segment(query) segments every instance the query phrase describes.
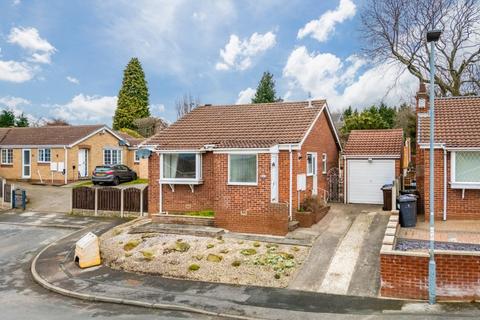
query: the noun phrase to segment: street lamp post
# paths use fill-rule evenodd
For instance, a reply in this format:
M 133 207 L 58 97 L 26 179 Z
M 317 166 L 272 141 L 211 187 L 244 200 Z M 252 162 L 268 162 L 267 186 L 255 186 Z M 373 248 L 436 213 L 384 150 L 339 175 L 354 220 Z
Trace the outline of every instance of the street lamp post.
M 435 66 L 434 62 L 435 54 L 435 44 L 439 39 L 441 34 L 441 30 L 432 30 L 427 32 L 427 40 L 430 44 L 430 79 L 429 102 L 430 106 L 429 110 L 430 116 L 430 137 L 429 160 L 429 201 L 430 213 L 429 222 L 430 226 L 429 267 L 429 304 L 435 304 L 436 296 L 436 265 L 434 255 L 434 212 L 435 214 L 434 205 L 434 124 L 434 84 Z

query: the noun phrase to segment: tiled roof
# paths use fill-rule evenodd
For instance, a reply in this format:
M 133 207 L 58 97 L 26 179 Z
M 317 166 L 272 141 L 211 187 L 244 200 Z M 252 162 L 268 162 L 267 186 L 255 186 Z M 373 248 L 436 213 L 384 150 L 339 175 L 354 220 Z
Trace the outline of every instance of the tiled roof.
M 104 127 L 104 125 L 81 125 L 79 126 L 55 126 L 15 128 L 4 128 L 0 129 L 0 146 L 33 146 L 37 145 L 41 146 L 56 145 L 69 145 L 83 138 L 99 129 Z
M 215 145 L 215 148 L 261 148 L 270 147 L 278 144 L 299 143 L 325 104 L 326 100 L 316 100 L 311 102 L 311 107 L 308 102 L 286 102 L 240 105 L 202 106 L 197 108 L 170 126 L 146 141 L 145 145 L 155 146 L 157 150 L 192 149 L 196 150 L 200 149 L 205 145 Z
M 469 97 L 461 97 L 439 98 L 435 98 L 435 142 L 444 144 L 448 147 L 480 147 L 480 97 L 475 96 Z M 419 143 L 429 144 L 429 127 L 430 117 L 426 114 L 418 118 L 418 129 L 417 131 Z
M 136 138 L 124 132 L 116 131 L 114 132 L 129 143 L 131 147 L 136 147 L 146 139 L 142 138 Z
M 353 155 L 372 156 L 386 155 L 391 156 L 400 156 L 403 148 L 403 129 L 380 129 L 376 130 L 352 130 L 344 149 L 344 154 L 349 156 Z

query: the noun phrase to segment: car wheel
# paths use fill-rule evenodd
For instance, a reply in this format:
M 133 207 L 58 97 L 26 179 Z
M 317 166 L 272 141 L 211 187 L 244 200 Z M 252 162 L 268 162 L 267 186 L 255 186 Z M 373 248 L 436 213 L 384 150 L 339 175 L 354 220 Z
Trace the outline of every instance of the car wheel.
M 117 186 L 120 184 L 120 179 L 117 177 L 115 177 L 113 181 L 113 183 L 116 187 Z
M 136 173 L 135 172 L 132 176 L 132 181 L 137 180 L 137 178 L 138 178 Z
M 96 185 L 100 184 L 96 181 L 91 182 L 94 184 L 92 185 Z

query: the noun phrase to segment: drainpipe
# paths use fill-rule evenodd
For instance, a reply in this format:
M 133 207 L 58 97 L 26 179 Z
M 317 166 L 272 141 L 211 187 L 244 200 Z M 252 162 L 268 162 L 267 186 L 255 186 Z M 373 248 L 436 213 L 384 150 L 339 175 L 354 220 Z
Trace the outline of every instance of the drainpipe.
M 163 195 L 161 179 L 162 175 L 162 170 L 163 154 L 159 154 L 159 214 L 162 214 L 163 212 Z
M 64 146 L 64 162 L 65 160 L 64 168 L 65 172 L 64 179 L 65 186 L 68 182 L 68 153 L 67 148 L 68 147 Z
M 443 221 L 446 221 L 447 219 L 447 152 L 445 147 L 443 147 L 444 155 L 444 182 L 443 180 L 444 185 L 443 204 Z
M 293 182 L 293 160 L 292 149 L 292 145 L 290 145 L 289 148 L 289 220 L 292 221 L 293 219 L 293 212 L 292 208 L 293 202 L 292 196 Z

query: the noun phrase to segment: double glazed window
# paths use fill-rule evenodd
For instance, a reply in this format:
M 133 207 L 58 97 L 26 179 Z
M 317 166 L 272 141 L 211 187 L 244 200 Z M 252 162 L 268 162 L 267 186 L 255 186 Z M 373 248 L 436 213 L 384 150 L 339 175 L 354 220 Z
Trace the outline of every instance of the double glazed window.
M 1 149 L 1 162 L 2 164 L 6 164 L 8 165 L 13 164 L 13 149 Z
M 480 151 L 460 151 L 452 153 L 452 187 L 463 187 L 468 188 L 468 186 L 473 186 L 480 187 Z
M 229 154 L 228 182 L 229 184 L 250 185 L 257 185 L 257 154 Z
M 140 157 L 138 153 L 139 150 L 135 150 L 134 155 L 134 162 L 136 163 L 140 162 Z
M 307 176 L 312 176 L 317 174 L 317 157 L 316 153 L 307 153 Z
M 121 164 L 122 162 L 122 150 L 116 149 L 104 149 L 104 164 L 107 165 Z
M 38 149 L 38 162 L 41 163 L 47 163 L 51 162 L 51 150 L 49 149 Z
M 328 154 L 324 153 L 322 155 L 322 173 L 325 174 L 327 173 L 327 155 Z
M 168 153 L 161 155 L 163 156 L 162 169 L 162 180 L 173 183 L 198 183 L 202 179 L 201 168 L 201 154 L 197 153 Z

